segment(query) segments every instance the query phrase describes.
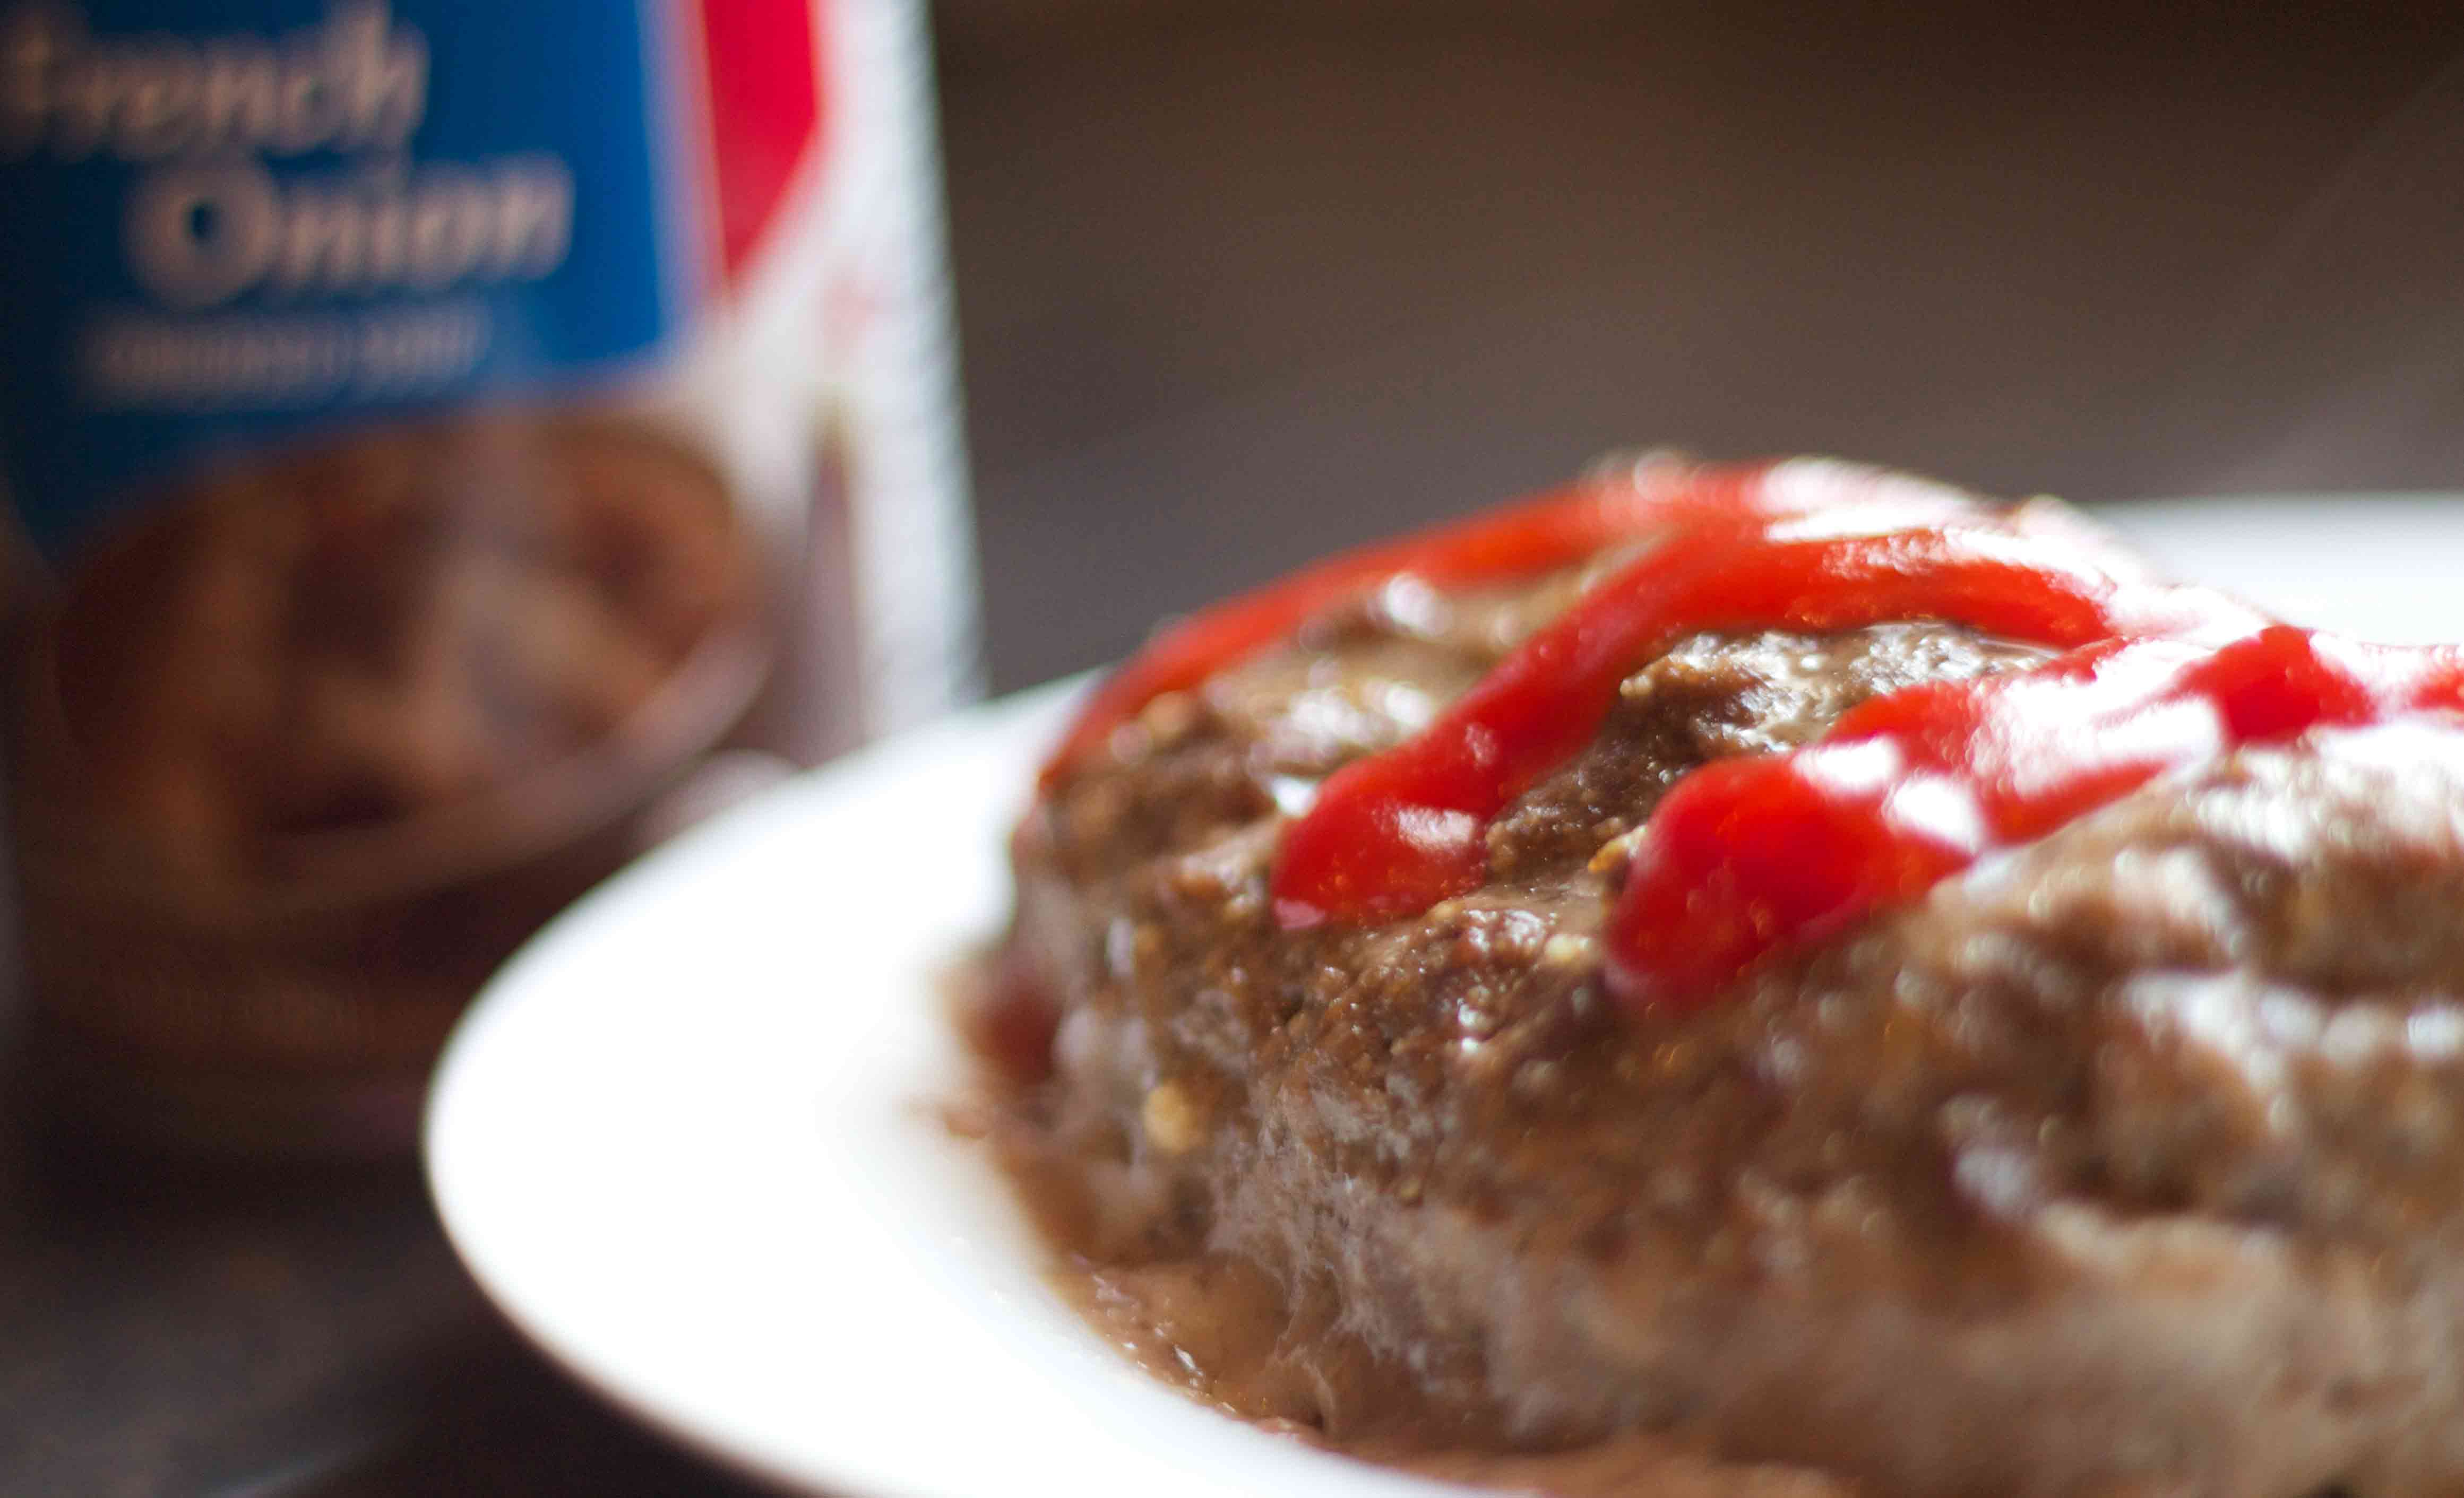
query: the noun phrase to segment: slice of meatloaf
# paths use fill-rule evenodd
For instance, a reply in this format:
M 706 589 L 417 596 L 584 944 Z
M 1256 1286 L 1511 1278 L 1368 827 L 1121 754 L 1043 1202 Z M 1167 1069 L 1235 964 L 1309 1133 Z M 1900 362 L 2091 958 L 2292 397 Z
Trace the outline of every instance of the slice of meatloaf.
M 1639 1026 L 1603 998 L 1596 939 L 1620 843 L 1680 774 L 1710 759 L 1796 746 L 1878 691 L 2024 666 L 2041 653 L 1925 622 L 1834 635 L 1695 636 L 1632 674 L 1597 739 L 1491 825 L 1487 883 L 1419 917 L 1366 928 L 1278 929 L 1265 889 L 1278 828 L 1332 769 L 1409 735 L 1581 587 L 1580 574 L 1453 599 L 1399 583 L 1196 689 L 1159 697 L 1099 758 L 1051 784 L 1015 836 L 1018 905 L 1006 964 L 1060 1010 L 1050 1075 L 1024 1098 L 1044 1173 L 1079 1195 L 1072 1248 L 1124 1273 L 1179 1265 L 1179 1290 L 1217 1282 L 1282 1377 L 1223 1398 L 1369 1448 L 1556 1449 L 1670 1430 L 1728 1460 L 1803 1464 L 1879 1494 L 2414 1495 L 2464 1490 L 2458 1257 L 2464 1184 L 2464 736 L 2421 726 L 2315 735 L 2158 782 L 1830 944 L 1765 968 L 1727 1004 Z M 1199 1372 L 1225 1329 L 1192 1324 L 1177 1352 Z

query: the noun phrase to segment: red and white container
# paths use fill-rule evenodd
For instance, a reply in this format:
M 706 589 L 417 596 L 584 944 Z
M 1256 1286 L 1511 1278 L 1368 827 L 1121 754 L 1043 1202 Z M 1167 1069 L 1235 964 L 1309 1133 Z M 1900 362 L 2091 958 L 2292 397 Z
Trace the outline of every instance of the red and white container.
M 961 701 L 973 688 L 972 589 L 922 12 L 909 0 L 0 0 L 0 479 L 16 523 L 9 684 L 10 809 L 39 1082 L 76 1117 L 180 1145 L 329 1153 L 407 1143 L 429 1061 L 475 985 L 543 920 L 645 843 L 745 787 Z

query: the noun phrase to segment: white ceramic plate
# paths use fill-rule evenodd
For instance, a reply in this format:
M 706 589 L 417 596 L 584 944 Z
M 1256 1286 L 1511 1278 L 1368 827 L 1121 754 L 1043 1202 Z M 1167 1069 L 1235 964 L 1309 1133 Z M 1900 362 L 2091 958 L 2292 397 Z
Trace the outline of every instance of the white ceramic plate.
M 426 1130 L 429 1178 L 448 1231 L 483 1287 L 539 1345 L 619 1403 L 713 1455 L 789 1487 L 857 1498 L 979 1498 L 1046 1491 L 1089 1498 L 1155 1494 L 1425 1494 L 1432 1487 L 1327 1457 L 1207 1414 L 1124 1366 L 1038 1278 L 1038 1251 L 979 1154 L 945 1134 L 929 1108 L 958 1072 L 935 985 L 952 956 L 998 929 L 1004 907 L 1003 835 L 1069 695 L 1065 686 L 963 715 L 784 787 L 703 827 L 620 877 L 558 921 L 492 984 L 458 1032 L 441 1067 Z M 2155 505 L 2114 516 L 2183 575 L 2236 589 L 2290 617 L 2389 640 L 2464 637 L 2464 500 L 2393 497 L 2320 506 L 2277 500 Z

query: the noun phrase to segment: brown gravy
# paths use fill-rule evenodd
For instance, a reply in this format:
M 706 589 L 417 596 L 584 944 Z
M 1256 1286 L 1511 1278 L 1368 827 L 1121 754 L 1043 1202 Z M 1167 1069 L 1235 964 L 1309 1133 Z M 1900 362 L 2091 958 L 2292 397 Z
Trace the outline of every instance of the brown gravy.
M 987 1064 L 975 1089 L 944 1115 L 953 1132 L 991 1151 L 1052 1258 L 1045 1278 L 1067 1305 L 1133 1363 L 1203 1405 L 1313 1448 L 1446 1482 L 1549 1498 L 1598 1498 L 1647 1493 L 1657 1498 L 1856 1498 L 1859 1490 L 1836 1477 L 1799 1466 L 1724 1462 L 1677 1433 L 1624 1432 L 1604 1441 L 1560 1449 L 1502 1449 L 1481 1432 L 1450 1429 L 1414 1395 L 1417 1385 L 1339 1327 L 1330 1306 L 1298 1305 L 1260 1268 L 1232 1255 L 1166 1250 L 1144 1257 L 1129 1224 L 1146 1208 L 1105 1201 L 1078 1159 L 1064 1160 L 1038 1119 L 1033 1090 L 1004 1073 L 999 996 L 981 961 L 952 981 L 961 1031 Z

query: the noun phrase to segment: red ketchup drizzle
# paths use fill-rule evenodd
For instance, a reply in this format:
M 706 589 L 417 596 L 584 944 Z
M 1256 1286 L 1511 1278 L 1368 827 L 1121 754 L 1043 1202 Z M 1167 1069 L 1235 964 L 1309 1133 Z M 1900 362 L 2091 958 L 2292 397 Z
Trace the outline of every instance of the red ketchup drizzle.
M 2256 619 L 2217 596 L 2115 577 L 2077 544 L 1975 527 L 1849 535 L 1789 535 L 1809 523 L 1730 518 L 1702 525 L 1598 584 L 1562 617 L 1526 641 L 1427 728 L 1396 749 L 1351 763 L 1326 781 L 1309 811 L 1287 828 L 1272 878 L 1273 911 L 1286 929 L 1400 919 L 1485 882 L 1487 823 L 1520 794 L 1592 741 L 1628 673 L 1688 635 L 1714 630 L 1838 631 L 1889 620 L 1945 619 L 2011 640 L 2066 648 L 2126 634 L 2164 635 L 2253 627 Z
M 1164 693 L 1187 689 L 1291 637 L 1311 618 L 1406 575 L 1441 589 L 1515 579 L 1573 564 L 1617 543 L 1707 521 L 1801 514 L 1852 504 L 1903 525 L 1945 522 L 1977 513 L 1976 502 L 1955 490 L 1879 469 L 1818 459 L 1723 467 L 1646 465 L 1626 475 L 1551 491 L 1486 513 L 1339 554 L 1278 581 L 1199 612 L 1159 635 L 1090 696 L 1042 771 L 1046 789 L 1095 752 L 1113 731 Z
M 1489 821 L 1595 737 L 1627 674 L 1687 636 L 1710 631 L 1838 631 L 1927 618 L 2067 652 L 2033 668 L 1979 681 L 1923 684 L 1863 704 L 1815 745 L 1784 755 L 1713 762 L 1683 777 L 1641 829 L 1606 929 L 1608 988 L 1635 1012 L 1685 1012 L 1708 1003 L 1771 953 L 1819 941 L 1923 892 L 1990 853 L 2035 838 L 2167 771 L 2321 727 L 2368 725 L 2409 712 L 2464 712 L 2464 651 L 2362 646 L 2273 622 L 2217 594 L 2152 582 L 2092 532 L 2021 509 L 2003 524 L 1955 491 L 1851 465 L 1803 461 L 1718 470 L 1663 467 L 1543 495 L 1487 515 L 1351 553 L 1202 613 L 1164 634 L 1092 696 L 1044 771 L 1046 786 L 1072 770 L 1157 695 L 1190 687 L 1292 635 L 1313 616 L 1407 575 L 1442 588 L 1514 578 L 1570 565 L 1621 541 L 1662 538 L 1513 652 L 1424 731 L 1330 776 L 1308 813 L 1287 826 L 1270 882 L 1276 918 L 1286 928 L 1399 920 L 1484 882 Z
M 1647 823 L 1610 917 L 1606 942 L 1610 990 L 1634 1007 L 1685 1011 L 1711 1000 L 1770 951 L 1824 940 L 1878 910 L 1908 901 L 1985 854 L 2034 839 L 2171 770 L 2206 761 L 2234 747 L 2288 739 L 2315 727 L 2363 724 L 2437 705 L 2440 693 L 2429 652 L 2365 652 L 2280 624 L 2213 649 L 2169 640 L 2104 640 L 2003 678 L 1916 685 L 1848 712 L 1819 743 L 1784 755 L 1717 762 L 1695 771 L 1664 797 Z
M 1731 513 L 1699 523 L 1609 578 L 1513 653 L 1431 726 L 1402 746 L 1344 767 L 1286 834 L 1272 879 L 1275 915 L 1286 928 L 1400 919 L 1484 882 L 1489 820 L 1595 736 L 1626 673 L 1690 634 L 1718 630 L 1837 631 L 1892 619 L 1935 619 L 2067 652 L 2028 670 L 1972 682 L 1926 684 L 1874 700 L 1846 714 L 1819 743 L 1787 754 L 1715 762 L 1690 772 L 1661 801 L 1639 835 L 1606 928 L 1608 989 L 1633 1011 L 1685 1012 L 1710 1002 L 1771 953 L 1820 941 L 1882 909 L 1904 903 L 1987 854 L 2032 840 L 2167 771 L 2323 727 L 2370 725 L 2410 712 L 2464 712 L 2464 651 L 2364 646 L 2270 621 L 2220 596 L 2110 572 L 2078 534 L 1950 524 L 1932 531 L 1822 535 L 1822 520 Z

